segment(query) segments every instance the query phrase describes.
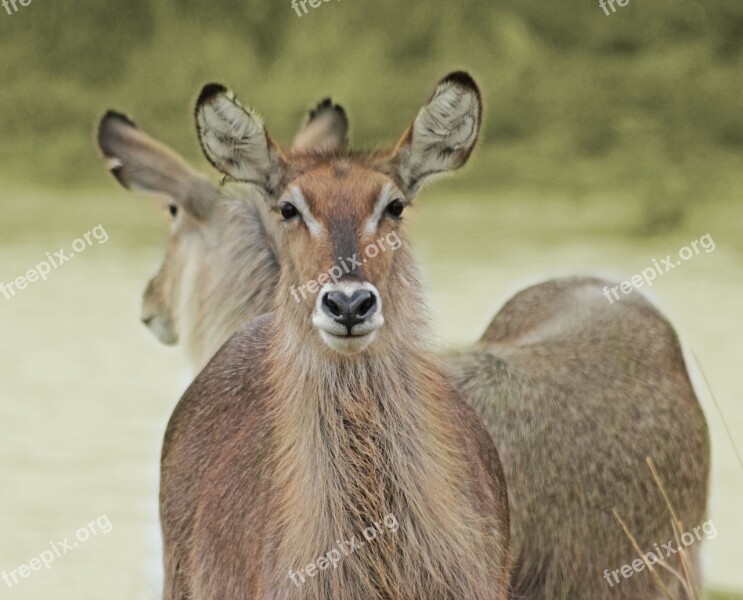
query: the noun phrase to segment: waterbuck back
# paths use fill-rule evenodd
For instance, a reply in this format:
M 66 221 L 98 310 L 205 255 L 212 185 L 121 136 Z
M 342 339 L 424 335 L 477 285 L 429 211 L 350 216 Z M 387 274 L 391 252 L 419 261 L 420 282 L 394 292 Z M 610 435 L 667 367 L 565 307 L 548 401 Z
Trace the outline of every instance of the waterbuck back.
M 709 439 L 705 419 L 689 379 L 677 336 L 667 320 L 637 292 L 610 305 L 602 291 L 608 283 L 591 277 L 548 281 L 518 293 L 500 311 L 475 347 L 449 357 L 453 382 L 482 417 L 501 454 L 508 482 L 512 516 L 513 596 L 538 599 L 653 599 L 661 597 L 650 572 L 636 572 L 629 579 L 618 570 L 639 558 L 613 511 L 625 522 L 643 552 L 652 552 L 685 577 L 679 553 L 661 549 L 664 543 L 679 548 L 664 492 L 685 530 L 695 538 L 686 550 L 694 584 L 699 586 L 698 557 L 702 535 L 694 535 L 704 523 L 709 475 Z M 665 568 L 654 568 L 674 598 L 688 598 L 680 581 Z M 654 481 L 647 459 L 656 467 L 662 488 Z

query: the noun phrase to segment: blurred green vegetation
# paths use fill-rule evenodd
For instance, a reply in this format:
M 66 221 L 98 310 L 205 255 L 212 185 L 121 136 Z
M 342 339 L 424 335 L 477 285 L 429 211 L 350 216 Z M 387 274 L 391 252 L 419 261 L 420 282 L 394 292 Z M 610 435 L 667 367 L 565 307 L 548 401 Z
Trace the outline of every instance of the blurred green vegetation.
M 558 192 L 577 202 L 600 195 L 618 203 L 637 203 L 643 211 L 633 233 L 652 233 L 677 228 L 694 208 L 709 202 L 728 202 L 737 197 L 743 165 L 743 3 L 738 0 L 636 0 L 608 17 L 595 0 L 496 0 L 440 0 L 424 3 L 377 0 L 330 1 L 298 18 L 289 1 L 193 0 L 126 1 L 62 0 L 48 4 L 36 1 L 11 16 L 0 10 L 0 133 L 0 178 L 4 181 L 60 186 L 88 186 L 104 179 L 93 142 L 94 123 L 107 107 L 129 112 L 141 125 L 193 159 L 199 159 L 190 110 L 201 85 L 213 79 L 224 83 L 263 115 L 273 136 L 288 142 L 311 104 L 330 93 L 350 111 L 353 143 L 368 147 L 392 142 L 403 131 L 439 77 L 456 68 L 470 69 L 483 88 L 487 108 L 483 144 L 466 176 L 455 179 L 458 187 Z
M 743 595 L 738 594 L 733 592 L 712 592 L 707 594 L 706 599 L 709 600 L 739 600 L 743 599 Z

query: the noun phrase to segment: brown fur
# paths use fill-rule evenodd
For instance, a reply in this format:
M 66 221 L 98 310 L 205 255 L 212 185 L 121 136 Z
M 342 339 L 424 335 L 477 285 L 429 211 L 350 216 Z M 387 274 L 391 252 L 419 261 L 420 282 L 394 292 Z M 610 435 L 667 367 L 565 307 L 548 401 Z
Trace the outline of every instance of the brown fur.
M 349 158 L 325 160 L 298 170 L 291 184 L 301 190 L 324 235 L 313 234 L 298 220 L 282 223 L 281 273 L 275 300 L 275 312 L 255 320 L 232 337 L 191 385 L 173 414 L 165 438 L 162 461 L 161 512 L 166 568 L 165 599 L 245 598 L 372 599 L 507 599 L 509 522 L 507 494 L 497 452 L 481 422 L 446 380 L 434 356 L 427 352 L 426 314 L 413 261 L 404 246 L 373 261 L 352 276 L 377 286 L 386 322 L 368 348 L 348 356 L 325 345 L 309 318 L 315 298 L 295 303 L 289 290 L 332 265 L 336 238 L 354 236 L 359 247 L 368 241 L 359 231 L 371 215 L 382 186 L 392 182 L 383 169 Z M 288 572 L 302 567 L 387 514 L 395 515 L 401 527 L 343 558 L 337 569 L 323 571 L 296 587 Z M 385 218 L 375 235 L 399 229 L 400 224 Z M 218 150 L 236 147 L 219 137 L 213 159 L 227 159 Z M 274 181 L 252 166 L 244 171 Z M 239 150 L 252 157 L 257 149 L 248 146 Z
M 675 538 L 667 506 L 645 463 L 649 456 L 660 473 L 662 483 L 686 531 L 704 523 L 709 472 L 709 440 L 705 419 L 688 377 L 677 336 L 665 318 L 637 292 L 611 305 L 601 293 L 607 281 L 577 278 L 545 282 L 519 293 L 502 308 L 475 348 L 449 357 L 453 382 L 482 417 L 498 445 L 508 480 L 513 529 L 514 596 L 543 600 L 658 599 L 651 575 L 643 571 L 610 587 L 603 575 L 631 562 L 637 556 L 611 511 L 615 506 L 645 553 Z M 677 580 L 663 568 L 655 569 L 676 598 L 686 598 Z M 688 548 L 693 562 L 698 563 L 700 543 Z M 681 570 L 677 554 L 666 563 Z

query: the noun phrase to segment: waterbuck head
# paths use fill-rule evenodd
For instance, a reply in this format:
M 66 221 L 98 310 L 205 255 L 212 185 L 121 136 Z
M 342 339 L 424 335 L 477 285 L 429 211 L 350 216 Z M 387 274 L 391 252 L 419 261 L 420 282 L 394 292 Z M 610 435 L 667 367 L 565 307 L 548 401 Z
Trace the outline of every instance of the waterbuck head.
M 194 284 L 183 275 L 189 270 L 194 274 L 198 269 L 189 253 L 199 252 L 207 254 L 202 248 L 202 225 L 213 217 L 212 212 L 219 199 L 218 189 L 205 178 L 197 173 L 177 154 L 139 129 L 132 120 L 120 113 L 109 110 L 100 122 L 97 140 L 110 171 L 125 188 L 161 196 L 166 200 L 171 222 L 169 239 L 165 259 L 158 273 L 150 280 L 143 297 L 142 320 L 164 344 L 178 343 L 185 304 L 181 300 Z
M 178 154 L 137 127 L 130 118 L 110 110 L 101 120 L 98 130 L 97 141 L 109 170 L 123 186 L 134 191 L 158 195 L 165 199 L 170 216 L 170 230 L 165 257 L 157 274 L 149 281 L 143 296 L 141 321 L 165 344 L 185 343 L 195 370 L 199 371 L 222 344 L 245 322 L 270 310 L 278 277 L 276 230 L 268 208 L 252 186 L 235 183 L 218 186 L 196 171 Z M 295 138 L 293 146 L 305 150 L 316 148 L 334 151 L 347 145 L 348 121 L 343 108 L 326 98 L 311 111 L 307 122 Z
M 284 154 L 268 135 L 260 118 L 239 103 L 232 92 L 214 83 L 203 88 L 195 109 L 199 138 L 208 160 L 228 178 L 260 187 L 267 203 L 276 216 L 282 242 L 280 254 L 282 268 L 275 306 L 281 318 L 299 328 L 302 342 L 322 340 L 321 348 L 346 355 L 374 349 L 374 341 L 381 336 L 405 336 L 417 329 L 414 325 L 425 323 L 422 304 L 419 300 L 414 265 L 403 243 L 404 212 L 423 184 L 433 176 L 457 169 L 466 162 L 477 141 L 481 119 L 481 101 L 477 85 L 467 73 L 458 72 L 441 79 L 428 103 L 423 107 L 398 143 L 389 151 L 355 154 L 343 148 L 316 152 L 291 151 Z

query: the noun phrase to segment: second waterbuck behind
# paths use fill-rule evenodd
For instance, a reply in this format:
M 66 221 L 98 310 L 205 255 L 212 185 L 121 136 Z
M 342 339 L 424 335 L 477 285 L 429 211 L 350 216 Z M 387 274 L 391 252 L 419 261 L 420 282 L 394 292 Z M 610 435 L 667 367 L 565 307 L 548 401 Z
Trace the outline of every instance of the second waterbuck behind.
M 198 100 L 196 117 L 202 146 L 209 160 L 228 177 L 256 186 L 273 212 L 281 232 L 281 272 L 272 312 L 251 322 L 228 341 L 185 393 L 168 424 L 162 456 L 161 509 L 166 570 L 165 599 L 252 598 L 467 600 L 507 598 L 509 518 L 505 482 L 496 449 L 483 424 L 444 377 L 436 358 L 428 351 L 426 310 L 414 262 L 405 242 L 402 215 L 424 181 L 434 175 L 459 168 L 467 160 L 477 140 L 481 117 L 480 93 L 469 75 L 457 72 L 442 80 L 399 143 L 391 151 L 356 155 L 345 151 L 283 154 L 268 136 L 261 122 L 220 85 L 206 86 Z M 370 541 L 330 566 L 320 561 L 325 552 L 391 514 L 400 528 Z M 362 257 L 361 249 L 394 232 L 403 241 L 397 249 L 348 264 L 351 257 Z M 289 291 L 312 281 L 319 282 L 310 296 L 298 298 Z M 335 280 L 320 276 L 343 264 L 343 274 Z

